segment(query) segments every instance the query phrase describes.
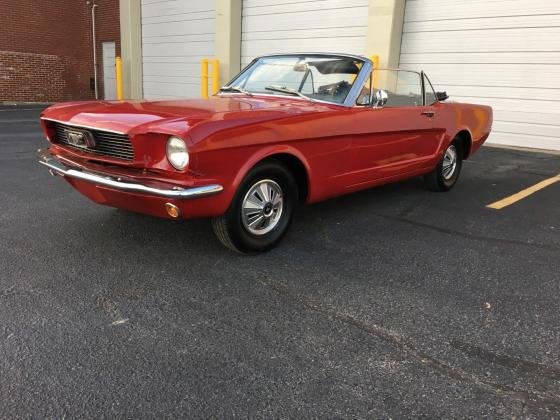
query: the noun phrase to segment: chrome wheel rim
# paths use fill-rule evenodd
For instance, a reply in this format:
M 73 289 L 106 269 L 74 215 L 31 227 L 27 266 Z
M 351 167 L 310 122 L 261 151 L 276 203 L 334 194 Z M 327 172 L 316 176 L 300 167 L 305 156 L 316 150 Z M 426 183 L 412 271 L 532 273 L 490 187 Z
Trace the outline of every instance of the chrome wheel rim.
M 453 177 L 455 170 L 457 166 L 457 151 L 455 145 L 450 145 L 446 151 L 444 157 L 442 167 L 442 175 L 445 180 L 449 180 Z
M 273 180 L 266 179 L 258 182 L 253 185 L 246 194 L 242 203 L 242 219 L 243 225 L 248 232 L 254 235 L 259 236 L 266 234 L 273 230 L 278 224 L 282 215 L 283 207 L 283 196 L 281 187 Z

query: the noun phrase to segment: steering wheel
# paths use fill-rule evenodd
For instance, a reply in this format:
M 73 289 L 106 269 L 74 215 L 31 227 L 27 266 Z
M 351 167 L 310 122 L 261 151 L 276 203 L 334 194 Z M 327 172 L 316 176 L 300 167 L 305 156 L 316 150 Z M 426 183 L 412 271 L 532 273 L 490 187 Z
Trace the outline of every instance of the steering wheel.
M 327 85 L 319 86 L 317 92 L 320 94 L 326 94 L 334 96 L 339 95 L 343 93 L 347 94 L 350 88 L 350 84 L 344 80 L 339 82 Z

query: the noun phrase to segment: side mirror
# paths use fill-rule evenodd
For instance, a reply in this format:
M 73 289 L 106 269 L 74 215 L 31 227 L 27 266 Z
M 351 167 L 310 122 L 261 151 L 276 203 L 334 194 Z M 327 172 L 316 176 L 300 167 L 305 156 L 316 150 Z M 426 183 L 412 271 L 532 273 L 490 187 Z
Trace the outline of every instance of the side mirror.
M 384 107 L 388 100 L 388 96 L 387 91 L 383 90 L 377 90 L 375 93 L 375 101 L 374 106 L 377 107 Z
M 443 92 L 436 92 L 436 97 L 438 101 L 444 101 L 448 99 L 449 97 L 445 91 Z

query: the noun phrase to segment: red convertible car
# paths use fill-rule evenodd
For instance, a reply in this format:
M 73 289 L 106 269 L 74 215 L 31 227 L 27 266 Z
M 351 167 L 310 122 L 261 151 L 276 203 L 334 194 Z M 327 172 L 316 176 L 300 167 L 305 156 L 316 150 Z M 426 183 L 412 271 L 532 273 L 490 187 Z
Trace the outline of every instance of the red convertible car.
M 49 107 L 41 114 L 41 124 L 51 147 L 37 152 L 39 162 L 49 168 L 51 174 L 61 176 L 80 192 L 95 202 L 150 215 L 177 219 L 203 217 L 212 218 L 213 229 L 222 243 L 233 250 L 245 253 L 264 251 L 276 245 L 287 231 L 297 206 L 386 183 L 422 175 L 429 190 L 447 191 L 457 182 L 463 160 L 474 154 L 488 136 L 492 126 L 492 109 L 486 106 L 448 102 L 445 92 L 435 92 L 426 74 L 412 71 L 375 69 L 368 58 L 346 54 L 300 53 L 271 55 L 257 58 L 211 99 L 152 101 L 107 101 L 63 103 Z

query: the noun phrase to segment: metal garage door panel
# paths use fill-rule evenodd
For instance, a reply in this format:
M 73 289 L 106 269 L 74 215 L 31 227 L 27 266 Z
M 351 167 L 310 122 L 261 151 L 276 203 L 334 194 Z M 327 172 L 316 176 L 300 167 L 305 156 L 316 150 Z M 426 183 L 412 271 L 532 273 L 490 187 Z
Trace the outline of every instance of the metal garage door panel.
M 319 1 L 253 0 L 244 0 L 243 4 L 241 57 L 242 65 L 246 65 L 256 56 L 272 53 L 283 52 L 313 51 L 320 52 L 344 52 L 362 54 L 365 49 L 365 39 L 367 30 L 368 8 L 368 0 L 323 0 Z
M 554 87 L 560 87 L 560 65 L 539 65 L 515 63 L 511 64 L 448 64 L 444 65 L 440 64 L 425 63 L 420 66 L 430 77 L 437 84 L 450 85 L 455 83 L 461 85 L 478 86 L 513 87 L 511 88 L 528 87 L 547 89 Z M 418 65 L 402 64 L 402 68 L 418 69 Z
M 449 52 L 443 53 L 433 52 L 428 54 L 424 53 L 402 53 L 400 57 L 400 64 L 407 64 L 431 63 L 436 64 L 479 64 L 483 63 L 504 64 L 520 63 L 520 54 L 519 52 L 502 52 L 498 53 L 492 52 Z M 560 54 L 551 51 L 539 52 L 530 51 L 522 53 L 524 58 L 521 63 L 542 64 L 560 64 Z
M 456 19 L 428 21 L 413 21 L 405 22 L 403 30 L 405 32 L 437 31 L 448 30 L 465 30 L 469 29 L 478 30 L 486 28 L 500 29 L 555 26 L 560 25 L 560 14 L 554 15 L 546 14 L 548 15 L 520 16 L 509 16 L 482 18 Z
M 498 132 L 541 137 L 548 137 L 553 138 L 557 136 L 560 127 L 557 125 L 532 124 L 524 122 L 518 122 L 496 121 L 494 127 Z
M 211 39 L 209 42 L 190 42 L 186 41 L 183 43 L 170 43 L 164 42 L 149 44 L 143 44 L 143 52 L 146 56 L 157 57 L 178 57 L 176 56 L 185 57 L 199 57 L 208 56 L 208 51 L 213 50 L 212 41 Z
M 492 135 L 492 139 L 490 143 L 501 145 L 515 146 L 520 147 L 526 147 L 550 150 L 560 150 L 558 147 L 558 138 L 556 137 L 531 136 L 525 134 L 507 133 L 496 131 Z
M 368 6 L 368 1 L 360 0 L 348 1 L 350 0 L 327 0 L 305 1 L 295 1 L 282 3 L 275 1 L 258 0 L 256 1 L 244 0 L 243 5 L 244 11 L 243 16 L 260 15 L 266 15 L 293 14 L 298 14 L 302 12 L 314 12 L 323 13 L 326 9 L 329 13 L 336 14 L 335 10 L 342 10 L 362 6 Z
M 147 24 L 142 26 L 142 31 L 143 41 L 149 39 L 153 38 L 152 41 L 157 41 L 157 38 L 163 36 L 179 36 L 192 35 L 200 34 L 203 35 L 214 35 L 214 29 L 211 25 L 211 17 L 204 18 L 206 19 L 187 21 L 181 21 L 182 24 L 167 25 L 157 24 Z M 189 29 L 188 32 L 185 31 L 185 25 L 188 25 Z M 182 39 L 177 40 L 182 42 Z
M 516 52 L 539 51 L 560 51 L 560 39 L 557 26 L 552 28 L 534 28 L 496 29 L 449 31 L 440 31 L 435 34 L 446 32 L 450 36 L 435 36 L 433 32 L 421 32 L 403 33 L 402 48 L 403 53 L 413 52 L 417 53 L 450 52 Z
M 521 110 L 530 109 L 534 112 L 540 112 L 554 114 L 558 115 L 560 118 L 560 103 L 556 101 L 545 101 L 526 99 L 520 99 L 516 100 L 504 98 L 498 98 L 476 97 L 472 96 L 464 97 L 453 95 L 452 100 L 470 103 L 478 103 L 492 106 L 494 109 L 499 110 L 520 111 Z M 522 110 L 517 118 L 522 122 Z
M 447 90 L 453 100 L 493 105 L 495 122 L 489 142 L 539 148 L 560 149 L 560 2 L 555 0 L 545 0 L 538 2 L 531 0 L 472 0 L 468 2 L 452 2 L 445 0 L 407 0 L 401 50 L 400 67 L 425 70 L 438 90 Z
M 529 88 L 521 87 L 479 86 L 474 85 L 459 85 L 445 84 L 445 89 L 441 89 L 442 84 L 438 82 L 433 85 L 438 90 L 448 90 L 453 93 L 454 97 L 490 98 L 513 99 L 511 100 L 531 99 L 535 98 L 542 101 L 556 101 L 559 94 L 558 90 L 552 89 Z M 518 109 L 517 105 L 514 109 Z M 431 74 L 427 73 L 431 77 Z
M 149 99 L 183 97 L 198 97 L 200 90 L 199 80 L 200 72 L 200 59 L 204 57 L 212 57 L 214 53 L 215 11 L 215 0 L 163 1 L 142 0 L 142 43 L 143 65 L 143 85 L 144 97 Z
M 215 7 L 213 2 L 205 0 L 172 1 L 162 1 L 149 3 L 144 0 L 142 2 L 142 15 L 143 23 L 147 23 L 182 20 L 192 20 L 201 18 L 200 14 L 208 13 L 213 14 Z
M 314 28 L 312 29 L 295 29 L 290 32 L 290 39 L 302 39 L 310 37 L 313 37 L 321 39 L 332 37 L 332 28 Z M 245 34 L 244 41 L 265 40 L 286 39 L 285 31 L 281 30 L 262 30 L 264 31 L 253 32 L 249 34 Z M 349 37 L 355 37 L 359 38 L 363 37 L 363 28 L 358 27 L 344 28 L 344 38 Z
M 194 60 L 190 62 L 182 62 L 178 63 L 168 62 L 163 63 L 161 62 L 155 62 L 150 64 L 150 68 L 153 74 L 149 75 L 145 75 L 145 77 L 149 76 L 156 77 L 183 77 L 183 75 L 189 75 L 196 78 L 200 71 L 200 63 Z
M 256 56 L 263 55 L 275 52 L 295 52 L 302 51 L 325 52 L 341 52 L 354 53 L 358 54 L 364 52 L 360 47 L 356 48 L 356 44 L 359 44 L 362 38 L 358 37 L 349 38 L 329 39 L 327 45 L 323 39 L 312 38 L 307 40 L 304 44 L 299 40 L 295 39 L 291 40 L 263 40 L 247 41 L 245 44 L 247 49 L 243 52 L 246 54 L 241 57 L 246 65 L 250 60 Z M 352 48 L 348 46 L 348 41 L 354 41 Z
M 495 123 L 499 121 L 518 122 L 525 122 L 529 124 L 547 125 L 558 126 L 560 130 L 560 119 L 557 114 L 549 113 L 542 113 L 536 112 L 529 110 L 524 110 L 524 115 L 522 119 L 519 118 L 519 109 L 513 111 L 496 109 L 494 111 L 494 115 Z
M 439 21 L 455 19 L 459 20 L 476 18 L 493 17 L 499 19 L 503 17 L 514 16 L 548 15 L 560 13 L 560 3 L 556 0 L 477 0 L 461 1 L 439 0 L 407 0 L 406 21 Z

